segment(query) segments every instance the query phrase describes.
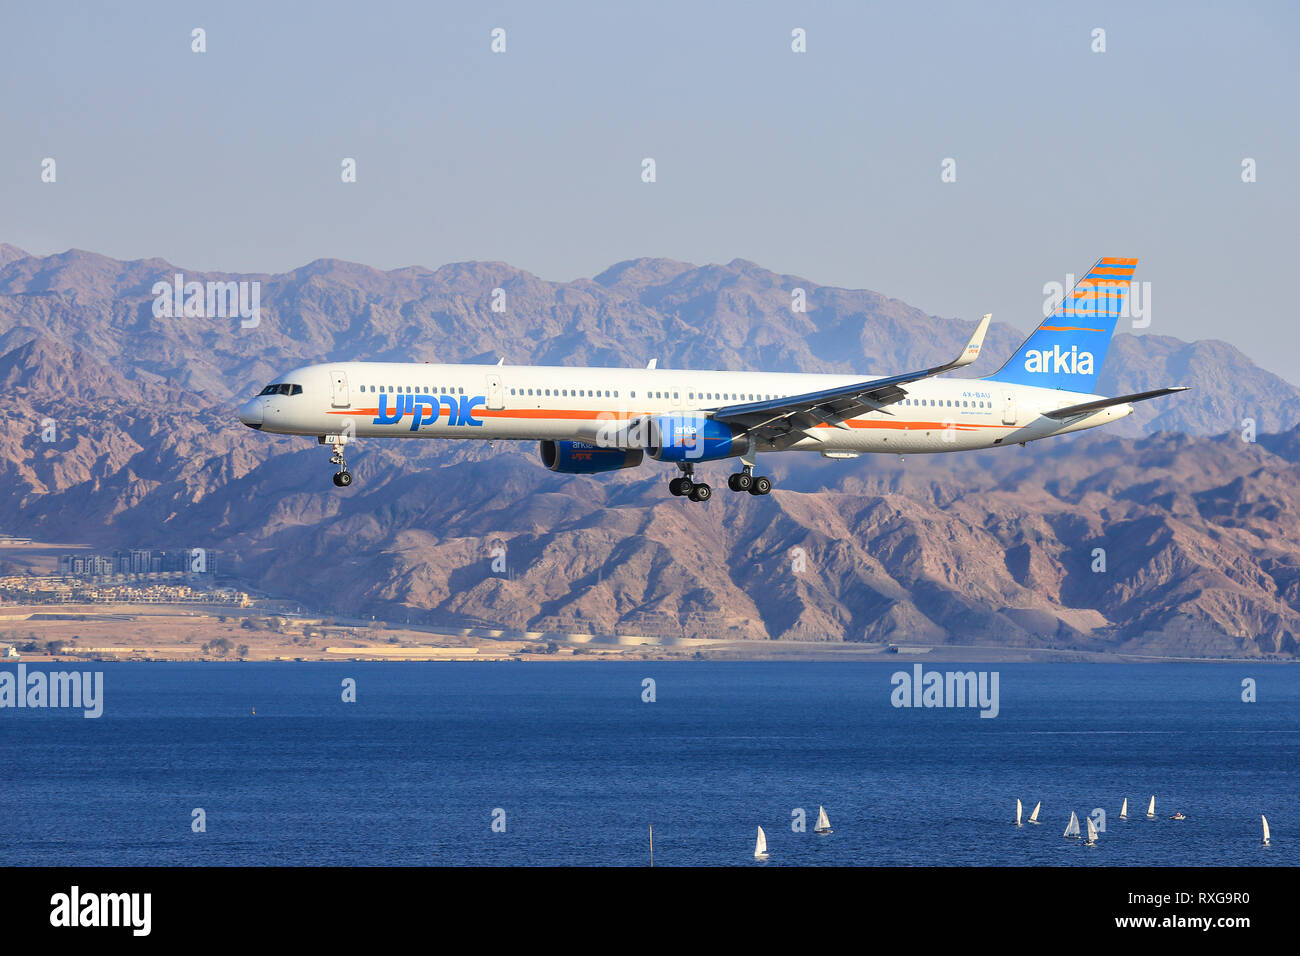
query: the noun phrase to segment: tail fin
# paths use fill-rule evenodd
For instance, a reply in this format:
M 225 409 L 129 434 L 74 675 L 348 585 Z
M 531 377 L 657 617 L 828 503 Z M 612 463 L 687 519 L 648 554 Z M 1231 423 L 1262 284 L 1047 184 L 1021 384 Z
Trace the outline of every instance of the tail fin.
M 1133 258 L 1103 257 L 1081 278 L 1048 318 L 1033 331 L 1020 348 L 997 373 L 987 376 L 990 380 L 1086 393 L 1093 393 L 1109 343 L 1124 305 L 1138 260 Z

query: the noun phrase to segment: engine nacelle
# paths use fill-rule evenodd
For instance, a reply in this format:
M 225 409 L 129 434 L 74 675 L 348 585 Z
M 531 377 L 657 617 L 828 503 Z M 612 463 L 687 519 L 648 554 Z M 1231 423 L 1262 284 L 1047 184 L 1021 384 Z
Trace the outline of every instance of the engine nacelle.
M 699 415 L 688 414 L 659 416 L 649 420 L 646 450 L 655 460 L 670 462 L 690 462 L 709 461 L 744 455 L 750 450 L 750 439 L 733 426 Z
M 577 474 L 587 474 L 610 471 L 638 466 L 643 462 L 643 449 L 605 448 L 584 442 L 543 440 L 539 444 L 539 451 L 544 466 L 554 472 Z

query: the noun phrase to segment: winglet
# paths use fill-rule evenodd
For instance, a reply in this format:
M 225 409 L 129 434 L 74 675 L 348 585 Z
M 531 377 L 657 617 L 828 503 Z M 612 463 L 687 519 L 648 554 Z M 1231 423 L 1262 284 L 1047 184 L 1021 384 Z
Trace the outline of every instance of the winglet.
M 970 365 L 978 358 L 984 338 L 991 321 L 991 314 L 985 314 L 982 318 L 964 351 L 960 357 L 948 367 L 951 368 L 960 368 Z

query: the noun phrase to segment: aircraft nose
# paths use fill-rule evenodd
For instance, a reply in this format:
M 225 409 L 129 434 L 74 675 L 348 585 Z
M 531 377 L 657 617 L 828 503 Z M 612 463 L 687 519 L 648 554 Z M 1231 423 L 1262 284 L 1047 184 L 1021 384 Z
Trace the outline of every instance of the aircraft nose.
M 263 405 L 259 398 L 254 398 L 247 402 L 239 409 L 238 416 L 242 423 L 254 429 L 261 429 L 263 422 Z

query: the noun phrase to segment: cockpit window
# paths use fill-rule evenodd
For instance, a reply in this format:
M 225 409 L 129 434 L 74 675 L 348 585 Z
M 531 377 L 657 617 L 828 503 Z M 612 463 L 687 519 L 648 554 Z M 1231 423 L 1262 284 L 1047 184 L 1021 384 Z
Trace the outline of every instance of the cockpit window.
M 287 396 L 302 394 L 302 385 L 282 383 L 267 385 L 258 395 L 264 396 L 278 394 Z

